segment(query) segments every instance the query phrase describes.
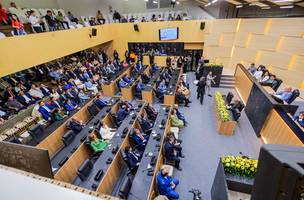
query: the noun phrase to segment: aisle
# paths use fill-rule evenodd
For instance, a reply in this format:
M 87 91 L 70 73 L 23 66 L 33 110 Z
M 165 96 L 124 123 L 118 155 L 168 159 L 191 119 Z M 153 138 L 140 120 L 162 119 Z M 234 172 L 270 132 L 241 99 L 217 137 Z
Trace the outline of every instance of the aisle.
M 180 194 L 180 200 L 190 200 L 193 198 L 192 194 L 188 192 L 191 188 L 196 188 L 202 191 L 204 200 L 210 199 L 210 192 L 218 161 L 220 156 L 226 154 L 238 154 L 240 151 L 247 155 L 257 158 L 261 144 L 259 140 L 256 136 L 244 112 L 242 114 L 234 136 L 229 137 L 219 135 L 216 130 L 215 118 L 213 108 L 213 96 L 212 98 L 205 95 L 204 101 L 204 105 L 200 105 L 196 98 L 196 87 L 193 83 L 195 78 L 193 73 L 187 73 L 189 84 L 190 82 L 191 98 L 192 102 L 189 108 L 180 107 L 181 111 L 185 114 L 186 118 L 189 123 L 181 132 L 180 137 L 183 141 L 182 145 L 185 157 L 181 161 L 182 172 L 174 170 L 174 177 L 180 179 L 180 184 L 177 188 L 177 190 Z M 212 90 L 212 94 L 216 90 L 222 91 L 224 94 L 229 93 L 227 89 L 216 88 Z

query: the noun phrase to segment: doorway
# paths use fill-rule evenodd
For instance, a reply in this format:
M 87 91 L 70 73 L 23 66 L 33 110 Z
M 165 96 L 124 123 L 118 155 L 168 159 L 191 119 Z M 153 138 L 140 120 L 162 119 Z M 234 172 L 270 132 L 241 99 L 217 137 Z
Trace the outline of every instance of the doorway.
M 200 58 L 203 54 L 203 50 L 201 49 L 199 50 L 195 49 L 197 50 L 186 49 L 188 50 L 184 50 L 184 55 L 186 56 L 190 56 L 191 60 L 190 65 L 187 71 L 195 71 L 198 64 L 198 62 Z

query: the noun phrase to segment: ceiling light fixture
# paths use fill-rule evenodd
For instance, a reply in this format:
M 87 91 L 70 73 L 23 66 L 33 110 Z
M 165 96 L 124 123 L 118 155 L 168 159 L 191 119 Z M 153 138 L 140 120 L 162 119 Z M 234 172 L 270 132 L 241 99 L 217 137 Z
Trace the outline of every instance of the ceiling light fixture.
M 237 5 L 236 8 L 242 8 L 244 6 L 241 4 L 239 5 Z
M 293 2 L 293 0 L 273 0 L 274 3 L 280 3 L 289 2 Z
M 266 6 L 264 7 L 260 8 L 265 10 L 267 9 L 270 9 L 272 7 Z
M 210 3 L 205 4 L 207 5 L 203 5 L 206 7 L 210 6 L 212 4 Z
M 289 6 L 280 6 L 281 9 L 287 9 L 295 7 L 292 5 L 287 5 Z
M 145 2 L 148 2 L 150 0 L 145 0 Z
M 153 3 L 155 4 L 159 3 L 155 0 L 153 0 Z
M 212 0 L 211 4 L 212 3 L 215 3 L 219 0 Z
M 181 3 L 178 1 L 175 3 L 178 5 Z

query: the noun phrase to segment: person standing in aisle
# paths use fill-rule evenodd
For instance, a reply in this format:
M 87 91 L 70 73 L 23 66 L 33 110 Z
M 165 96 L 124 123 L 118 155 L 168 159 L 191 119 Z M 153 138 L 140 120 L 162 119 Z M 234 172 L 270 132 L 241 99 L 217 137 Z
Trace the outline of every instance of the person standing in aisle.
M 206 86 L 207 92 L 209 97 L 212 97 L 211 93 L 210 95 L 211 88 L 211 84 L 214 83 L 215 84 L 214 78 L 215 80 L 216 76 L 212 76 L 212 72 L 210 71 L 207 76 L 206 81 Z
M 203 104 L 204 94 L 205 94 L 206 82 L 205 77 L 202 76 L 200 79 L 200 80 L 197 84 L 197 99 L 200 99 L 200 103 L 201 105 Z

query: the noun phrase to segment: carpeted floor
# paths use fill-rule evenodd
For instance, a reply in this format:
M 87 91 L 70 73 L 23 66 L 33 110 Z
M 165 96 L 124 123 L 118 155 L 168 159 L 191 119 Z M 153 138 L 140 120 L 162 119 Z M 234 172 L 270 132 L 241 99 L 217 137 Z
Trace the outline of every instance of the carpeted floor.
M 189 200 L 193 198 L 192 194 L 188 192 L 191 188 L 196 188 L 202 191 L 202 196 L 204 200 L 211 199 L 210 193 L 216 168 L 221 155 L 230 154 L 236 155 L 241 152 L 254 158 L 258 157 L 259 150 L 262 143 L 256 136 L 252 128 L 248 119 L 243 111 L 236 129 L 234 136 L 224 136 L 217 133 L 215 121 L 215 115 L 213 105 L 214 101 L 214 97 L 209 97 L 205 95 L 204 102 L 201 106 L 196 98 L 196 87 L 193 83 L 195 78 L 193 73 L 188 73 L 187 78 L 190 85 L 192 103 L 190 104 L 190 108 L 181 107 L 180 109 L 185 115 L 189 124 L 180 132 L 180 139 L 182 139 L 183 152 L 186 157 L 182 159 L 181 163 L 182 171 L 174 170 L 174 177 L 180 179 L 180 184 L 177 188 L 181 200 Z M 232 90 L 221 88 L 215 88 L 211 90 L 212 95 L 217 90 L 225 94 Z M 231 91 L 235 94 L 235 98 L 237 98 L 237 93 L 233 90 Z

